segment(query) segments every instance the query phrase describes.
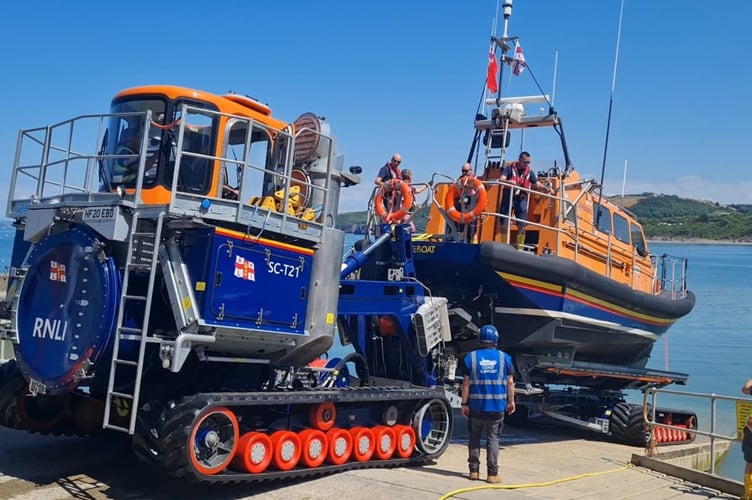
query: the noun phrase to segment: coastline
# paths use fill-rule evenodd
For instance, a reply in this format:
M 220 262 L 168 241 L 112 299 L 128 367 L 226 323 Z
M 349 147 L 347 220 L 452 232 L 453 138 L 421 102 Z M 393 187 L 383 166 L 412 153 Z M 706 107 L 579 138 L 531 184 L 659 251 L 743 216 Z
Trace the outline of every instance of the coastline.
M 718 240 L 699 238 L 647 238 L 647 242 L 650 244 L 655 243 L 688 244 L 703 245 L 752 245 L 752 241 L 744 240 Z

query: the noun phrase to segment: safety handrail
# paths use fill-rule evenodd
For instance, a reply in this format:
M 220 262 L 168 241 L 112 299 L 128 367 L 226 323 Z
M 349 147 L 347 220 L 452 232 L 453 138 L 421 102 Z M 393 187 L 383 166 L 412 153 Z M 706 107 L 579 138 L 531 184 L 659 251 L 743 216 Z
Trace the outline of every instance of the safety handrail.
M 641 266 L 636 249 L 625 242 L 617 239 L 611 230 L 604 236 L 595 232 L 586 232 L 579 226 L 578 205 L 565 197 L 562 188 L 566 189 L 567 185 L 560 186 L 555 194 L 544 193 L 531 188 L 525 188 L 508 182 L 497 180 L 490 180 L 483 183 L 487 190 L 494 185 L 501 189 L 517 189 L 528 194 L 528 203 L 531 195 L 536 195 L 558 204 L 556 225 L 550 225 L 530 220 L 523 221 L 530 227 L 556 232 L 556 248 L 550 248 L 546 251 L 557 256 L 563 243 L 573 250 L 573 259 L 576 263 L 585 253 L 606 263 L 606 275 L 610 276 L 615 268 L 633 270 L 629 274 L 629 285 L 634 288 L 637 284 L 639 273 L 635 271 Z M 652 261 L 653 273 L 649 275 L 653 282 L 651 286 L 654 291 L 671 290 L 672 299 L 685 297 L 686 293 L 686 282 L 685 263 L 677 269 L 679 263 L 684 260 L 677 258 L 665 272 L 661 270 L 662 266 L 668 266 L 672 258 L 664 256 L 659 259 L 654 255 L 644 256 Z M 506 213 L 489 210 L 482 212 L 481 217 L 489 217 L 510 222 L 504 224 L 507 242 L 511 234 L 511 223 L 516 223 L 522 220 L 512 214 L 512 207 L 510 203 Z M 443 209 L 442 201 L 434 197 L 433 201 L 449 225 L 450 232 L 454 225 Z M 435 185 L 434 189 L 442 185 L 447 185 L 456 182 L 453 178 L 451 182 L 443 182 Z
M 684 392 L 664 388 L 649 388 L 644 392 L 643 407 L 647 410 L 647 405 L 650 401 L 651 411 L 644 411 L 644 416 L 652 436 L 655 428 L 664 428 L 682 431 L 687 431 L 687 429 L 655 421 L 659 394 L 671 396 L 675 399 L 682 397 L 705 400 L 709 405 L 709 430 L 704 430 L 703 428 L 691 429 L 691 433 L 710 438 L 710 474 L 716 475 L 715 464 L 715 448 L 718 440 L 733 441 L 740 439 L 738 434 L 729 435 L 722 432 L 722 426 L 729 427 L 728 421 L 720 425 L 717 420 L 718 416 L 728 416 L 730 411 L 718 412 L 718 402 L 741 403 L 750 404 L 749 398 L 728 396 L 711 393 Z

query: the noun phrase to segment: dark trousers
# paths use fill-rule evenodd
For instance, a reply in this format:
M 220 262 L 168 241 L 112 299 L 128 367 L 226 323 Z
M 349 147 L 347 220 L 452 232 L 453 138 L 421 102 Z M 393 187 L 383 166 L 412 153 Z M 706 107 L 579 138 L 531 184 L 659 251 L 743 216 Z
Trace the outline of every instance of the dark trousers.
M 480 466 L 480 458 L 481 438 L 485 430 L 486 442 L 486 454 L 487 472 L 489 476 L 498 475 L 498 467 L 499 441 L 503 427 L 504 413 L 490 412 L 471 412 L 468 420 L 469 442 L 468 446 L 469 456 L 468 460 L 470 472 L 479 472 Z

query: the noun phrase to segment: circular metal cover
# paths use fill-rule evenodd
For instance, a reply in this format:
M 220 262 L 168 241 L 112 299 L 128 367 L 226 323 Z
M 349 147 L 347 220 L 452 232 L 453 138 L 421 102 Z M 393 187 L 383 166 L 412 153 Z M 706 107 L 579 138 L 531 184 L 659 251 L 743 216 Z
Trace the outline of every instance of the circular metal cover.
M 120 282 L 113 259 L 107 257 L 91 231 L 81 226 L 73 226 L 67 230 L 49 235 L 33 246 L 25 262 L 28 269 L 19 297 L 16 319 L 19 343 L 16 347 L 16 356 L 21 370 L 27 379 L 42 383 L 48 392 L 61 392 L 76 386 L 81 375 L 88 375 L 90 365 L 97 362 L 110 345 L 114 330 L 120 287 Z
M 320 141 L 321 123 L 319 117 L 312 113 L 306 112 L 297 118 L 294 123 L 294 129 L 296 133 L 294 153 L 294 159 L 296 163 L 304 162 L 313 158 L 319 146 Z

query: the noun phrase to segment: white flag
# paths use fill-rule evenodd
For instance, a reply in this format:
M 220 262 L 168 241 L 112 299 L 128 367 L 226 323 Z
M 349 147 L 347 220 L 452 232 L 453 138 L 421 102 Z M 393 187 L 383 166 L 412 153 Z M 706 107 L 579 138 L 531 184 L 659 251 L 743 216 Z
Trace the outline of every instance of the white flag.
M 525 59 L 522 49 L 518 41 L 515 44 L 515 51 L 513 59 L 512 71 L 515 75 L 519 76 L 524 70 L 527 65 Z

